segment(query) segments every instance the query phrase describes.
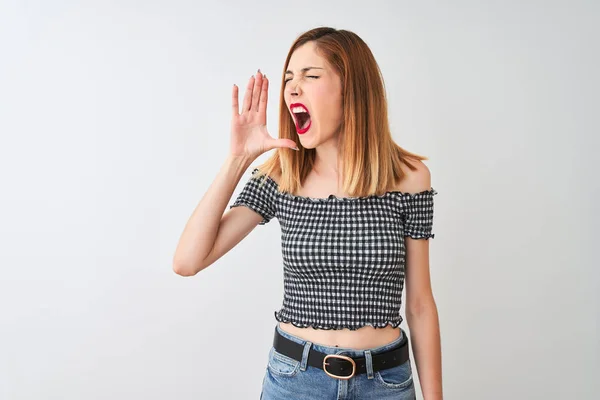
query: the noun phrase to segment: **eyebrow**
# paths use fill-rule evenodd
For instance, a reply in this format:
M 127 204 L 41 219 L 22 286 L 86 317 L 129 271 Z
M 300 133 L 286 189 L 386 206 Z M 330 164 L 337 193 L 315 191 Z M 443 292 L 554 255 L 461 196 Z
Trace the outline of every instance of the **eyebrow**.
M 324 69 L 320 67 L 306 67 L 301 69 L 301 72 L 305 72 L 311 69 Z M 293 76 L 293 72 L 290 70 L 288 70 L 284 73 L 287 74 L 292 74 Z

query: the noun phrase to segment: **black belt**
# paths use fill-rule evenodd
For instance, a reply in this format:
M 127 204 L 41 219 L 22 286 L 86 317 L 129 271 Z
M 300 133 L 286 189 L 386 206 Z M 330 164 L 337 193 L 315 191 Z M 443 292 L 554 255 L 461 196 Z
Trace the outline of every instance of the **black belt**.
M 321 369 L 333 378 L 342 379 L 348 379 L 357 374 L 366 373 L 366 357 L 351 357 L 343 355 L 325 354 L 315 350 L 311 346 L 306 364 Z M 403 338 L 397 347 L 393 348 L 382 353 L 372 355 L 372 361 L 373 371 L 388 369 L 402 364 L 409 359 L 409 348 L 407 335 L 403 334 Z M 276 351 L 280 353 L 301 362 L 304 349 L 304 345 L 291 340 L 281 335 L 278 331 L 276 326 L 273 345 Z

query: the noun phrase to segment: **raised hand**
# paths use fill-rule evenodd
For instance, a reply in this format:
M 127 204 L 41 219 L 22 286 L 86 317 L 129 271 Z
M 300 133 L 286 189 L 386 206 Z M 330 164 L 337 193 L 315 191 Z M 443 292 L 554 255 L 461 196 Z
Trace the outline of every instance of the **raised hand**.
M 252 76 L 249 81 L 245 93 L 241 111 L 238 104 L 239 92 L 237 85 L 233 85 L 232 96 L 232 113 L 231 130 L 230 151 L 232 156 L 242 156 L 247 157 L 253 160 L 263 153 L 274 148 L 296 148 L 296 143 L 290 139 L 277 139 L 270 136 L 266 127 L 266 113 L 268 97 L 268 89 L 269 83 L 268 78 L 259 71 L 256 76 Z

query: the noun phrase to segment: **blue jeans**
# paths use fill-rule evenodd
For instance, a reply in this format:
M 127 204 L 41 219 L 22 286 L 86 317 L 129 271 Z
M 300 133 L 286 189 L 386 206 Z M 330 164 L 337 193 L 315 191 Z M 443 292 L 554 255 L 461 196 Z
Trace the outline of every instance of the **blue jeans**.
M 372 366 L 371 356 L 393 348 L 400 343 L 405 333 L 401 328 L 399 338 L 385 345 L 375 348 L 364 350 L 337 347 L 314 344 L 301 338 L 283 331 L 277 323 L 276 329 L 283 336 L 305 346 L 301 362 L 275 351 L 271 346 L 268 358 L 268 362 L 262 386 L 260 400 L 366 400 L 377 399 L 412 400 L 416 399 L 410 359 L 398 366 L 378 371 L 373 371 Z M 315 350 L 327 354 L 341 354 L 353 357 L 365 357 L 367 365 L 367 372 L 356 375 L 346 380 L 330 377 L 323 370 L 307 365 L 308 352 L 311 347 Z

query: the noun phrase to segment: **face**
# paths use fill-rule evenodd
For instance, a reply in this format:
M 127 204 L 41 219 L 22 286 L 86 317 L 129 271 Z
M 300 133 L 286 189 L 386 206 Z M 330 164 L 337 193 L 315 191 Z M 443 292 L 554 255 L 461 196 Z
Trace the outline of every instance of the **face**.
M 306 148 L 313 148 L 330 140 L 335 140 L 340 128 L 343 116 L 342 103 L 342 86 L 340 77 L 329 65 L 327 61 L 317 53 L 314 42 L 309 42 L 296 49 L 292 55 L 285 76 L 284 97 L 289 112 L 295 122 L 296 129 L 302 146 Z

